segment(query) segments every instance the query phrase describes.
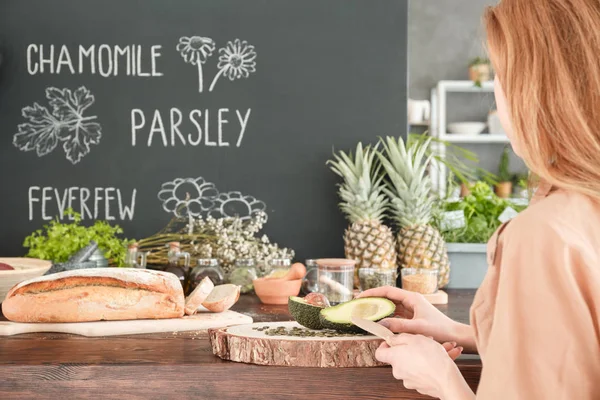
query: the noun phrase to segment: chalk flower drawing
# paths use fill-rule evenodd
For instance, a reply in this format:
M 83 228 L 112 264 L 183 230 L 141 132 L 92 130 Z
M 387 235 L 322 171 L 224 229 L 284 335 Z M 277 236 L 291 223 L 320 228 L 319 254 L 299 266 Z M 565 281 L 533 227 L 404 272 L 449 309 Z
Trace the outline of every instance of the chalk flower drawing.
M 236 39 L 232 42 L 228 42 L 226 47 L 219 49 L 220 56 L 218 65 L 219 71 L 213 80 L 208 91 L 212 91 L 216 83 L 222 75 L 227 77 L 232 81 L 236 79 L 247 78 L 252 73 L 256 71 L 256 59 L 257 55 L 254 46 L 250 45 L 245 41 L 240 41 L 240 39 Z
M 219 193 L 214 183 L 207 182 L 204 178 L 177 178 L 170 182 L 163 183 L 157 197 L 163 202 L 163 209 L 179 218 L 192 217 L 196 218 L 209 216 L 217 219 L 221 218 L 236 217 L 245 221 L 253 218 L 259 213 L 265 213 L 267 207 L 265 203 L 251 196 L 244 195 L 239 192 Z
M 251 196 L 245 196 L 238 192 L 230 192 L 228 193 L 221 193 L 214 202 L 215 203 L 214 207 L 210 212 L 210 216 L 217 218 L 238 217 L 243 221 L 251 219 L 261 212 L 265 212 L 267 204 Z
M 181 37 L 177 46 L 177 49 L 186 62 L 197 66 L 198 70 L 199 88 L 199 92 L 203 92 L 203 77 L 202 64 L 205 63 L 215 50 L 215 43 L 211 38 L 196 36 L 190 37 Z
M 178 217 L 198 217 L 214 208 L 214 201 L 219 194 L 214 184 L 206 181 L 201 177 L 197 178 L 178 178 L 173 181 L 162 184 L 161 189 L 158 194 L 158 198 L 163 202 L 163 209 L 168 212 L 173 214 Z
M 22 109 L 22 115 L 28 122 L 18 125 L 18 132 L 13 137 L 13 143 L 20 151 L 36 151 L 39 157 L 49 154 L 61 143 L 67 159 L 73 164 L 77 164 L 83 157 L 89 153 L 91 144 L 98 145 L 101 138 L 101 126 L 96 122 L 91 122 L 98 117 L 94 116 L 84 117 L 82 113 L 93 104 L 95 99 L 88 89 L 82 86 L 72 92 L 69 88 L 59 89 L 52 87 L 46 88 L 46 96 L 52 109 L 51 114 L 47 108 L 36 103 L 31 106 L 27 106 Z

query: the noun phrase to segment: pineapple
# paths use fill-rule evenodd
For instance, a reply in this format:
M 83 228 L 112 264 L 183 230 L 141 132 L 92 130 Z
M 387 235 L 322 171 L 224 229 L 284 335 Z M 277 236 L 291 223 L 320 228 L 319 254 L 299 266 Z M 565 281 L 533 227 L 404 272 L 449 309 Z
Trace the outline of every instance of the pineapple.
M 378 153 L 379 158 L 389 178 L 385 192 L 390 198 L 390 205 L 394 220 L 398 223 L 400 229 L 397 236 L 398 250 L 398 268 L 415 268 L 438 269 L 439 273 L 438 284 L 440 288 L 446 286 L 449 280 L 450 265 L 445 242 L 439 231 L 430 225 L 435 200 L 432 195 L 432 182 L 430 177 L 427 173 L 427 168 L 431 160 L 428 149 L 432 139 L 421 142 L 416 141 L 405 145 L 402 139 L 395 139 L 389 136 L 383 143 L 383 153 Z
M 346 258 L 356 260 L 357 266 L 355 273 L 355 286 L 358 287 L 358 269 L 363 268 L 375 268 L 387 270 L 396 270 L 396 246 L 393 233 L 390 228 L 381 222 L 388 208 L 388 201 L 383 191 L 385 187 L 381 170 L 381 165 L 377 162 L 376 151 L 368 146 L 364 148 L 359 142 L 354 155 L 341 152 L 328 162 L 333 172 L 342 177 L 344 181 L 339 188 L 339 195 L 341 199 L 340 208 L 347 216 L 350 223 L 344 234 L 345 252 Z

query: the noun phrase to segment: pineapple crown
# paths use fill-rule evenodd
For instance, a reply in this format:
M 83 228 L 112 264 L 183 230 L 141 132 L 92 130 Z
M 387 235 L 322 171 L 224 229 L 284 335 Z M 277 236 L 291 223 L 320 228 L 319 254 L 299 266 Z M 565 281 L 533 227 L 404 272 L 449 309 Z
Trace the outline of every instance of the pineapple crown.
M 381 166 L 377 161 L 376 150 L 367 145 L 363 150 L 363 145 L 359 142 L 354 156 L 351 152 L 347 154 L 341 151 L 336 156 L 334 153 L 334 159 L 327 162 L 333 172 L 345 180 L 339 187 L 338 193 L 342 201 L 339 205 L 340 209 L 344 212 L 352 223 L 359 221 L 370 220 L 381 221 L 386 213 L 389 203 L 383 191 L 385 186 L 383 182 L 384 176 L 381 170 Z
M 408 141 L 407 146 L 401 138 L 388 137 L 384 140 L 380 140 L 383 146 L 383 152 L 377 152 L 378 157 L 388 177 L 384 191 L 390 199 L 391 210 L 393 214 L 393 219 L 398 222 L 401 228 L 419 225 L 426 225 L 431 221 L 433 208 L 435 200 L 431 193 L 432 187 L 431 177 L 427 173 L 427 168 L 431 162 L 432 156 L 429 150 L 431 139 L 420 141 Z

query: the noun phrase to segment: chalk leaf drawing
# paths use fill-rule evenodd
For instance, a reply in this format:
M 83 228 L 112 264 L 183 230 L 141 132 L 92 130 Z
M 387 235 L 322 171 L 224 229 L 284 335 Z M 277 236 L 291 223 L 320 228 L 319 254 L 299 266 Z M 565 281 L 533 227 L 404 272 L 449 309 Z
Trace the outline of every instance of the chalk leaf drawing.
M 242 78 L 248 78 L 250 74 L 256 71 L 256 59 L 257 55 L 254 46 L 250 45 L 245 41 L 240 41 L 240 39 L 236 39 L 232 42 L 228 42 L 224 48 L 218 49 L 220 53 L 218 67 L 219 71 L 213 80 L 208 91 L 213 91 L 215 85 L 221 76 L 227 76 L 231 81 Z
M 189 216 L 198 217 L 208 212 L 215 207 L 214 201 L 219 194 L 214 184 L 206 181 L 201 177 L 197 178 L 178 178 L 171 182 L 163 183 L 157 197 L 163 202 L 163 209 L 168 212 L 173 214 L 178 217 L 185 217 Z
M 199 83 L 199 93 L 203 92 L 203 73 L 202 66 L 212 54 L 215 49 L 215 43 L 211 38 L 196 36 L 190 37 L 181 37 L 176 48 L 179 51 L 185 62 L 197 66 Z
M 57 146 L 60 141 L 67 158 L 73 164 L 77 164 L 83 157 L 89 153 L 91 144 L 99 144 L 101 137 L 101 127 L 99 123 L 93 121 L 98 117 L 94 116 L 84 117 L 82 113 L 93 104 L 95 99 L 88 89 L 82 86 L 74 91 L 66 88 L 62 89 L 52 87 L 46 88 L 46 96 L 52 109 L 51 114 L 47 108 L 36 103 L 31 106 L 27 106 L 22 109 L 22 115 L 28 122 L 18 125 L 18 132 L 13 137 L 13 144 L 22 151 L 35 151 L 40 157 L 51 153 Z
M 257 212 L 266 211 L 266 204 L 263 202 L 251 196 L 245 196 L 238 192 L 231 192 L 227 193 L 221 193 L 214 202 L 215 203 L 214 207 L 209 214 L 215 218 L 230 217 L 238 217 L 243 220 L 251 219 Z
M 195 218 L 209 216 L 216 218 L 237 217 L 243 220 L 248 220 L 261 211 L 266 211 L 267 207 L 265 203 L 251 196 L 244 195 L 239 192 L 219 193 L 214 183 L 207 182 L 203 177 L 197 178 L 177 178 L 170 182 L 163 183 L 157 197 L 162 201 L 164 210 L 180 218 L 191 216 Z

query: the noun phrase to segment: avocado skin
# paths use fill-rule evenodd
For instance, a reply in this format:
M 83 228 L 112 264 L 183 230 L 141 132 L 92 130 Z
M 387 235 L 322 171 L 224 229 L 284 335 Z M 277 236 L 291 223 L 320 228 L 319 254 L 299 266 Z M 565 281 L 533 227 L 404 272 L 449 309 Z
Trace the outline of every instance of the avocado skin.
M 301 325 L 307 328 L 315 330 L 319 330 L 323 329 L 319 316 L 320 312 L 323 308 L 297 301 L 292 300 L 292 296 L 288 300 L 288 308 L 290 313 L 295 320 Z
M 346 323 L 334 322 L 327 319 L 323 314 L 324 313 L 319 313 L 320 322 L 324 329 L 328 329 L 335 330 L 339 332 L 348 333 L 353 333 L 370 334 L 350 322 Z M 380 321 L 386 318 L 393 317 L 395 313 L 395 306 L 390 313 L 381 317 L 381 318 L 372 321 L 376 322 Z M 388 298 L 384 300 L 389 302 Z M 356 299 L 351 301 L 356 301 Z M 334 307 L 339 307 L 339 305 Z

